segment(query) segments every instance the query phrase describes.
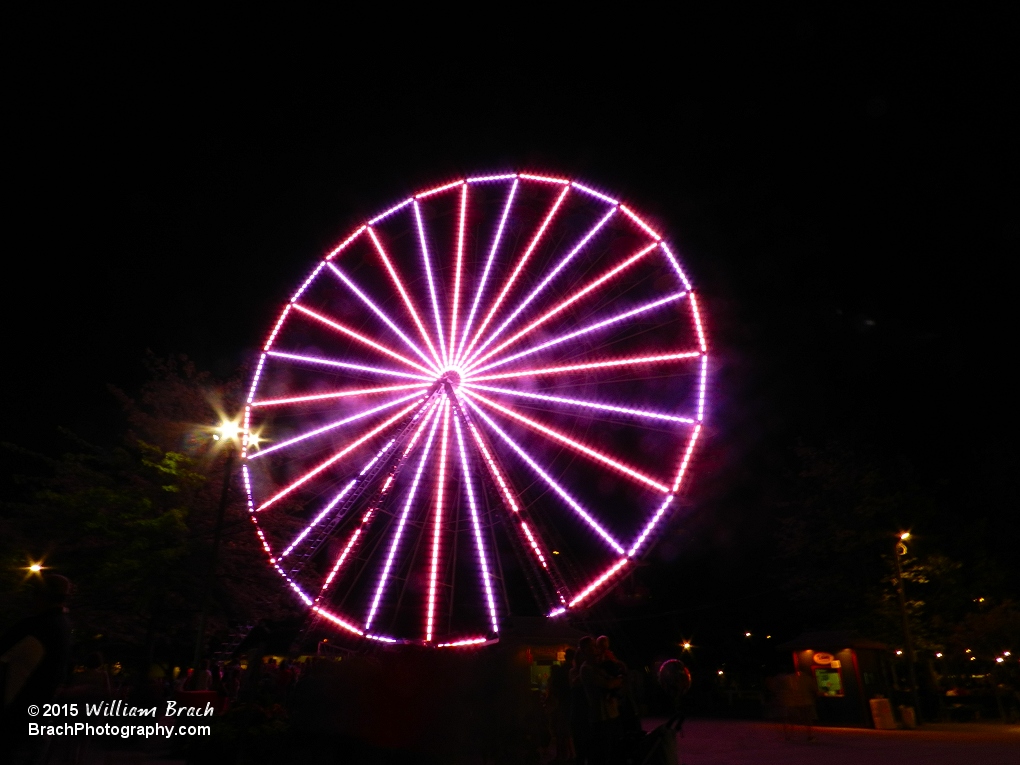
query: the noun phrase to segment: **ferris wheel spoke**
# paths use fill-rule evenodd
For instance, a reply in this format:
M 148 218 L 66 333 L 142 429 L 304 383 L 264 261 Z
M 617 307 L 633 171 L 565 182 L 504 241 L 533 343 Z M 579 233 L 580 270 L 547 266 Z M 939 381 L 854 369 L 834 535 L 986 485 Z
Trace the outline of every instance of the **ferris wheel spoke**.
M 656 242 L 642 249 L 621 263 L 590 282 L 584 287 L 576 291 L 522 329 L 483 355 L 478 355 L 482 352 L 476 352 L 469 362 L 468 367 L 481 363 L 493 356 L 503 349 L 515 343 L 555 316 L 561 313 L 573 304 L 615 277 L 641 259 L 657 247 Z
M 341 419 L 265 448 L 262 448 L 249 456 L 249 461 L 261 458 L 279 450 L 290 447 L 295 444 L 331 431 L 337 428 L 399 405 L 412 399 L 421 399 L 422 391 L 416 391 L 380 405 L 363 411 L 351 416 Z
M 413 361 L 385 346 L 370 339 L 334 320 L 295 302 L 294 306 L 298 311 L 312 319 L 334 330 L 405 364 L 410 367 L 426 374 L 432 374 L 436 371 L 423 366 Z
M 455 416 L 453 420 L 456 435 L 463 482 L 471 516 L 479 569 L 479 575 L 483 584 L 485 595 L 493 633 L 498 633 L 498 622 L 494 596 L 489 571 L 489 564 L 481 529 L 471 474 L 467 461 L 462 430 L 459 419 Z
M 287 557 L 307 536 L 321 521 L 325 519 L 341 500 L 345 497 L 364 475 L 394 444 L 394 439 L 391 439 L 362 469 L 357 476 L 349 481 L 314 519 L 307 525 L 281 554 L 278 559 L 282 560 Z
M 318 475 L 362 444 L 384 431 L 410 412 L 421 403 L 423 399 L 412 403 L 390 418 L 350 443 L 323 462 L 272 496 L 255 510 L 262 512 L 272 505 Z
M 460 349 L 457 354 L 455 362 L 459 364 L 464 351 L 480 300 L 484 292 L 495 256 L 501 242 L 506 222 L 519 185 L 519 180 L 511 175 L 514 179 L 509 191 L 483 272 L 475 291 L 475 296 L 463 330 L 460 342 Z
M 525 425 L 534 431 L 565 445 L 595 461 L 599 462 L 639 482 L 665 493 L 669 492 L 669 487 L 631 466 L 602 452 L 586 445 L 530 418 L 524 416 L 475 392 L 468 390 L 467 395 L 493 409 Z
M 337 559 L 333 567 L 322 584 L 317 600 L 321 599 L 337 575 L 361 536 L 366 532 L 370 524 L 378 514 L 379 507 L 393 484 L 394 475 L 390 474 L 383 483 L 371 505 L 362 517 L 361 521 L 350 537 L 347 544 Z M 405 458 L 414 448 L 422 432 L 427 426 L 435 409 L 435 402 L 428 405 L 420 424 L 405 448 L 401 458 Z M 394 439 L 377 455 L 376 460 L 394 443 Z M 374 458 L 360 473 L 364 474 L 375 461 Z
M 437 600 L 437 588 L 439 573 L 440 552 L 443 518 L 443 509 L 446 485 L 446 473 L 449 439 L 449 429 L 450 409 L 449 400 L 444 396 L 442 436 L 439 456 L 438 477 L 435 494 L 433 518 L 433 535 L 431 553 L 430 578 L 427 606 L 426 633 L 425 642 L 431 642 L 433 637 L 435 608 Z
M 464 354 L 464 358 L 469 358 L 472 351 L 504 300 L 552 221 L 570 190 L 569 184 L 567 184 L 554 202 L 542 223 L 506 281 L 478 329 L 473 339 Z
M 416 495 L 419 484 L 435 435 L 440 419 L 437 408 L 433 414 L 433 422 L 419 461 L 412 484 L 408 492 L 401 515 L 394 533 L 385 564 L 381 572 L 374 597 L 365 622 L 364 631 L 368 631 L 377 612 L 400 542 L 402 535 Z
M 607 530 L 600 525 L 590 513 L 557 482 L 519 445 L 504 431 L 470 398 L 463 399 L 502 440 L 509 445 L 514 452 L 539 475 L 546 484 L 614 550 L 624 555 L 624 548 Z
M 431 383 L 421 382 L 397 385 L 372 387 L 286 397 L 252 402 L 252 407 L 264 407 L 311 403 L 356 396 L 365 396 L 404 390 L 421 389 L 428 387 Z
M 300 362 L 314 365 L 348 369 L 386 376 L 427 381 L 429 383 L 434 382 L 434 375 L 422 375 L 399 371 L 391 369 L 371 366 L 338 360 L 279 351 L 268 351 L 266 355 L 277 358 Z
M 464 241 L 469 185 L 465 182 L 461 188 L 461 195 L 458 228 L 456 259 L 452 307 L 450 317 L 449 362 L 454 363 L 456 355 L 456 345 L 457 323 L 460 307 L 460 300 L 463 260 Z
M 644 409 L 638 409 L 612 404 L 601 403 L 587 400 L 541 394 L 531 392 L 465 382 L 461 384 L 467 388 L 534 400 L 566 405 L 566 406 L 606 412 L 628 418 L 633 418 L 675 422 L 685 424 L 693 424 L 697 421 L 691 417 L 684 417 L 671 414 Z
M 611 566 L 593 581 L 569 602 L 568 606 L 572 608 L 589 597 L 606 583 L 624 567 L 629 562 L 629 558 L 625 557 L 619 560 Z
M 672 486 L 670 494 L 665 498 L 660 506 L 638 535 L 628 552 L 628 557 L 633 557 L 641 548 L 652 531 L 659 522 L 674 499 L 681 486 L 687 470 L 700 433 L 703 425 L 699 424 L 694 428 L 680 463 L 677 474 Z
M 587 370 L 607 369 L 652 364 L 673 362 L 702 357 L 701 351 L 688 351 L 672 353 L 629 357 L 602 359 L 594 361 L 534 368 L 486 375 L 471 375 L 468 379 L 473 383 L 492 380 L 505 379 Z
M 580 329 L 558 336 L 520 352 L 501 358 L 497 356 L 496 360 L 482 366 L 476 366 L 468 370 L 472 376 L 536 353 L 584 335 L 599 331 L 679 300 L 686 296 L 687 292 L 678 292 L 667 296 L 638 306 L 634 308 L 584 326 Z
M 421 335 L 433 356 L 437 367 L 441 368 L 443 364 L 433 344 L 417 310 L 414 305 L 388 255 L 371 226 L 367 230 L 378 254 L 383 262 L 388 273 Z
M 555 590 L 559 600 L 565 604 L 568 591 L 550 564 L 536 536 L 525 519 L 524 514 L 506 477 L 475 426 L 470 420 L 465 419 L 466 424 L 471 433 L 477 448 L 484 460 L 496 484 L 504 497 L 506 504 L 517 524 L 526 543 L 527 548 L 531 550 L 539 566 L 544 570 Z
M 527 296 L 500 325 L 496 330 L 489 334 L 484 342 L 478 346 L 476 353 L 480 353 L 498 338 L 503 332 L 542 292 L 552 281 L 582 250 L 613 216 L 616 211 L 615 205 L 595 224 L 567 254 L 562 257 L 549 273 Z
M 399 336 L 408 347 L 412 350 L 428 365 L 436 371 L 440 370 L 417 344 L 413 343 L 385 312 L 381 309 L 345 274 L 332 263 L 328 263 L 329 269 L 371 310 L 394 332 Z
M 443 361 L 443 367 L 448 366 L 449 360 L 444 338 L 444 334 L 437 296 L 424 229 L 424 225 L 421 215 L 420 208 L 417 199 L 412 203 L 414 211 L 423 265 L 426 274 L 433 310 L 437 336 Z

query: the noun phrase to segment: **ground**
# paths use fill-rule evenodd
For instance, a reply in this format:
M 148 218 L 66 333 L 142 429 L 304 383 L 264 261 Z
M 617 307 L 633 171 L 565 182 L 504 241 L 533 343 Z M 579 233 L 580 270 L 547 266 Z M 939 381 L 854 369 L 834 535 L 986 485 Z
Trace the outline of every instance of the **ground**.
M 962 724 L 933 724 L 914 731 L 885 731 L 845 728 L 813 728 L 813 740 L 808 741 L 803 728 L 798 729 L 792 740 L 785 741 L 781 725 L 766 722 L 698 719 L 685 722 L 682 738 L 677 741 L 681 764 L 686 765 L 1015 765 L 1020 762 L 1020 725 L 966 723 Z M 185 765 L 184 760 L 175 759 L 157 748 L 133 747 L 130 742 L 102 741 L 93 739 L 86 751 L 79 753 L 79 765 Z M 337 758 L 337 752 L 322 751 L 305 763 L 359 765 L 348 758 Z M 50 755 L 49 763 L 57 765 L 75 760 L 59 748 Z M 393 762 L 393 758 L 380 753 L 370 763 Z M 652 730 L 661 720 L 644 720 L 645 730 Z
M 681 762 L 687 765 L 832 765 L 1015 765 L 1020 762 L 1020 725 L 982 724 L 933 724 L 914 731 L 885 731 L 845 728 L 813 728 L 814 741 L 807 741 L 803 727 L 798 729 L 794 740 L 785 742 L 781 727 L 775 723 L 695 719 L 686 722 L 678 747 Z

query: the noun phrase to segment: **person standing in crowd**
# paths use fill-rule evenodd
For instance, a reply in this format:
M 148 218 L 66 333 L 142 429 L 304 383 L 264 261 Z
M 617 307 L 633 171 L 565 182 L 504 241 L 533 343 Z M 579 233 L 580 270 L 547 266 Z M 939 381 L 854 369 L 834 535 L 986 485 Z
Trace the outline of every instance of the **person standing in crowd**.
M 623 681 L 622 677 L 611 675 L 598 653 L 597 644 L 593 643 L 580 669 L 580 678 L 587 698 L 590 724 L 590 739 L 589 762 L 593 765 L 603 765 L 612 762 L 618 738 L 618 698 L 614 692 L 621 688 Z
M 564 661 L 551 667 L 546 699 L 546 706 L 552 731 L 556 745 L 556 761 L 568 761 L 576 759 L 571 738 L 570 715 L 571 692 L 569 675 L 576 652 L 574 649 L 567 649 L 564 654 Z
M 66 605 L 71 589 L 71 582 L 61 575 L 45 574 L 36 588 L 33 613 L 12 626 L 0 640 L 0 686 L 2 690 L 3 713 L 0 717 L 0 751 L 14 752 L 26 742 L 29 718 L 27 712 L 29 705 L 41 705 L 51 700 L 68 671 L 70 646 L 70 625 L 66 612 Z
M 595 654 L 594 640 L 588 635 L 579 640 L 578 647 L 569 672 L 570 696 L 570 725 L 577 765 L 590 765 L 591 741 L 592 735 L 588 697 L 582 678 L 582 669 L 588 661 L 594 658 Z

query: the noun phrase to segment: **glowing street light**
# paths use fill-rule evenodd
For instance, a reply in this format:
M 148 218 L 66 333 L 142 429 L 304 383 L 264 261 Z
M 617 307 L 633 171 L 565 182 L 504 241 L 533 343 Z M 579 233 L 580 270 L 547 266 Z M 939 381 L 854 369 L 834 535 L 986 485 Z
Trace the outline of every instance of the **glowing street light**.
M 907 614 L 900 557 L 908 552 L 904 542 L 911 537 L 910 531 L 902 531 L 896 537 L 894 548 L 894 556 L 896 575 L 897 592 L 901 614 L 903 631 L 907 656 L 907 660 L 912 696 L 915 712 L 920 722 L 921 710 L 918 691 L 915 664 L 916 658 Z M 897 656 L 902 652 L 897 651 Z
M 211 583 L 215 572 L 226 506 L 228 501 L 232 474 L 236 464 L 241 435 L 240 418 L 230 419 L 221 414 L 219 424 L 213 428 L 213 440 L 227 449 L 219 504 L 215 521 L 209 565 L 206 575 L 202 607 L 195 649 L 194 666 L 198 666 L 203 653 L 206 624 L 210 600 Z

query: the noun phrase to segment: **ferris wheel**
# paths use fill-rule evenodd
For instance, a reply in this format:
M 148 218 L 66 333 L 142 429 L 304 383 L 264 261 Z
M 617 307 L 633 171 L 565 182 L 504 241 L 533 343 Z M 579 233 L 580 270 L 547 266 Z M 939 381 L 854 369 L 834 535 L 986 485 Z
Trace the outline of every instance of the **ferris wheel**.
M 540 613 L 553 618 L 589 605 L 607 592 L 645 554 L 678 502 L 703 425 L 708 366 L 706 337 L 695 292 L 665 239 L 626 204 L 576 180 L 520 172 L 460 179 L 413 195 L 364 223 L 319 262 L 283 308 L 265 343 L 249 390 L 243 425 L 242 469 L 249 515 L 270 565 L 316 618 L 357 639 L 447 647 L 480 645 L 498 639 L 502 623 L 524 590 Z

